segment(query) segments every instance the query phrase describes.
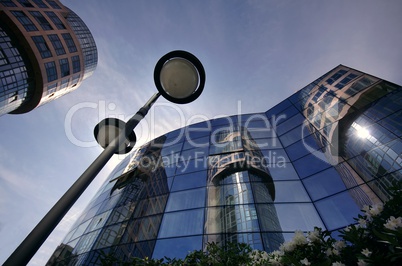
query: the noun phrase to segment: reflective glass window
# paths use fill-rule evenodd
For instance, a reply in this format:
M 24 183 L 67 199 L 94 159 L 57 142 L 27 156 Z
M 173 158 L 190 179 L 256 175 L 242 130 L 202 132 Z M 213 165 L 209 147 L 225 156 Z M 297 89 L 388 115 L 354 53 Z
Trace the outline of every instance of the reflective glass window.
M 75 254 L 81 254 L 90 250 L 92 247 L 97 237 L 100 232 L 100 230 L 96 231 L 94 231 L 85 235 L 82 236 L 79 241 L 76 247 L 73 252 Z
M 348 75 L 334 86 L 339 89 L 341 89 L 342 88 L 353 79 L 356 77 L 357 77 L 357 75 L 353 73 L 351 73 Z
M 74 233 L 71 237 L 71 239 L 74 239 L 82 235 L 86 230 L 89 224 L 91 223 L 92 219 L 90 219 L 83 223 L 78 226 Z
M 276 131 L 278 135 L 281 135 L 290 130 L 302 124 L 305 120 L 304 116 L 299 113 L 294 116 L 290 118 L 286 119 L 286 121 L 280 124 L 276 127 Z
M 271 176 L 273 180 L 299 180 L 299 177 L 296 172 L 292 164 L 290 163 L 283 163 L 285 164 L 278 165 L 272 164 L 274 165 L 269 165 L 268 168 Z
M 189 160 L 181 161 L 179 162 L 176 168 L 176 175 L 179 175 L 197 171 L 201 171 L 206 169 L 206 167 L 207 167 L 205 158 L 197 158 L 193 160 Z
M 315 204 L 320 214 L 326 225 L 328 230 L 332 230 L 340 228 L 351 224 L 355 222 L 353 218 L 359 214 L 360 210 L 351 196 L 349 191 L 347 191 L 336 195 L 316 202 Z
M 52 35 L 48 35 L 48 37 L 52 44 L 54 49 L 55 49 L 57 55 L 62 55 L 67 53 L 65 51 L 63 45 L 59 38 L 57 34 L 50 34 Z
M 27 7 L 35 7 L 27 0 L 17 0 L 22 6 Z
M 163 219 L 160 231 L 159 232 L 159 238 L 183 236 L 202 234 L 203 230 L 204 218 L 204 209 L 197 209 L 193 210 L 185 211 L 169 213 L 165 213 Z
M 304 188 L 303 184 L 299 181 L 276 181 L 274 182 L 275 192 L 275 201 L 276 203 L 283 202 L 310 202 L 310 199 L 307 193 Z
M 292 105 L 292 104 L 289 100 L 285 100 L 283 101 L 272 108 L 270 109 L 265 113 L 268 119 L 270 120 L 274 118 L 274 116 L 276 117 L 280 115 L 280 112 Z
M 185 128 L 184 132 L 187 140 L 194 140 L 201 137 L 209 136 L 212 130 L 211 123 L 208 121 L 204 122 L 198 123 L 197 124 L 191 125 Z
M 126 224 L 118 224 L 110 226 L 109 226 L 103 229 L 102 232 L 99 237 L 96 241 L 96 244 L 94 245 L 94 249 L 98 249 L 108 247 L 115 245 L 119 243 L 122 237 L 126 227 Z
M 352 96 L 365 89 L 374 83 L 374 80 L 366 76 L 358 80 L 344 92 L 350 96 Z
M 247 130 L 249 134 L 245 135 L 244 138 L 251 138 L 255 139 L 266 138 L 276 138 L 276 134 L 274 130 L 270 128 L 269 129 L 263 128 L 247 128 Z
M 290 162 L 290 161 L 285 150 L 283 149 L 269 149 L 267 150 L 261 150 L 262 153 L 264 157 L 265 162 L 270 166 L 273 165 L 276 167 L 280 168 L 283 167 L 286 162 Z
M 38 7 L 43 8 L 48 8 L 48 6 L 41 0 L 32 0 Z
M 58 29 L 66 29 L 65 25 L 63 23 L 55 13 L 51 11 L 45 11 L 45 14 L 48 16 Z M 72 41 L 71 36 L 69 33 L 66 33 L 62 34 L 62 35 L 64 39 L 65 39 L 68 46 L 70 49 L 69 41 L 67 41 L 66 37 Z M 76 47 L 75 50 L 70 50 L 70 52 L 75 52 L 76 50 L 77 52 Z M 74 44 L 74 42 L 71 43 Z M 73 46 L 75 47 L 75 45 Z
M 283 203 L 281 204 L 274 204 L 278 219 L 279 219 L 280 228 L 284 231 L 294 231 L 296 227 L 298 230 L 307 231 L 313 231 L 315 227 L 319 227 L 324 228 L 324 225 L 312 203 Z M 268 228 L 264 228 L 265 231 L 278 231 L 278 229 L 272 224 L 267 223 L 267 226 L 271 226 Z M 259 204 L 256 209 L 263 208 L 264 204 L 263 205 Z
M 94 217 L 89 225 L 85 231 L 88 233 L 89 232 L 102 228 L 105 224 L 107 220 L 108 219 L 111 212 L 111 210 L 110 210 L 108 211 L 107 211 Z
M 60 59 L 59 61 L 61 73 L 61 77 L 64 77 L 70 75 L 70 70 L 69 63 L 67 58 L 63 58 L 65 59 Z
M 310 153 L 313 151 L 319 150 L 319 145 L 318 147 L 315 137 L 312 135 L 310 135 L 297 142 L 292 144 L 289 146 L 285 148 L 289 157 L 292 161 L 296 160 Z
M 198 171 L 200 172 L 196 172 L 188 174 L 175 176 L 173 182 L 171 191 L 176 191 L 206 186 L 207 172 L 205 171 Z
M 246 204 L 244 205 L 228 205 L 220 207 L 211 207 L 207 208 L 207 216 L 205 224 L 206 233 L 210 234 L 223 233 L 251 232 L 255 231 L 259 231 L 259 225 L 258 221 L 257 212 L 254 204 Z
M 73 56 L 71 57 L 73 69 L 73 73 L 77 73 L 81 71 L 80 60 L 79 56 L 77 55 L 75 56 Z
M 302 130 L 307 131 L 306 128 L 299 126 L 297 126 L 297 127 L 293 129 L 279 137 L 282 143 L 283 147 L 286 147 L 292 144 L 301 139 L 305 133 L 304 131 Z M 308 132 L 307 133 L 308 135 Z
M 162 156 L 169 155 L 179 152 L 182 148 L 183 144 L 182 142 L 178 143 L 172 143 L 172 145 L 167 145 L 163 146 L 161 153 Z
M 50 82 L 53 81 L 57 79 L 57 71 L 56 67 L 55 62 L 51 61 L 53 62 L 49 62 L 45 63 L 45 67 L 47 75 L 47 79 L 49 83 Z
M 242 125 L 249 130 L 255 129 L 266 130 L 271 130 L 271 125 L 268 119 L 265 115 L 261 114 L 254 114 L 254 116 L 250 116 L 249 118 L 242 122 Z
M 198 188 L 200 189 L 184 190 L 186 191 L 174 192 L 170 193 L 169 198 L 166 209 L 167 212 L 181 210 L 203 207 L 205 204 L 205 188 Z
M 158 233 L 159 227 L 161 223 L 162 215 L 153 215 L 153 216 L 142 218 L 130 220 L 128 224 L 127 229 L 123 237 L 122 242 L 138 242 L 146 240 L 151 240 L 156 239 Z
M 334 168 L 330 168 L 319 173 L 309 177 L 303 180 L 304 185 L 305 184 L 306 188 L 313 200 L 315 200 L 334 194 L 338 192 L 346 189 L 341 177 L 338 173 Z
M 163 258 L 166 256 L 172 258 L 183 258 L 187 256 L 191 251 L 198 250 L 202 250 L 202 236 L 195 236 L 193 237 L 185 237 L 169 239 L 165 239 L 157 240 L 154 251 L 152 257 L 156 259 Z
M 32 36 L 32 40 L 33 40 L 37 48 L 40 53 L 42 58 L 48 58 L 52 56 L 52 54 L 43 36 Z
M 41 26 L 43 30 L 53 30 L 52 26 L 50 24 L 42 14 L 43 13 L 41 13 L 37 11 L 31 11 L 29 12 Z
M 277 113 L 275 117 L 271 117 L 270 122 L 271 120 L 272 127 L 275 128 L 279 125 L 285 122 L 289 119 L 295 115 L 299 113 L 299 110 L 297 109 L 292 105 L 289 106 L 289 107 L 278 113 Z
M 11 1 L 13 0 L 3 0 L 0 2 L 3 6 L 10 7 L 16 7 L 17 5 L 13 2 Z
M 55 1 L 51 0 L 46 0 L 49 4 L 49 5 L 55 9 L 61 9 L 61 8 Z
M 23 26 L 24 27 L 26 31 L 35 31 L 39 30 L 37 28 L 27 15 L 24 12 L 20 11 L 11 11 L 11 12 L 18 20 Z
M 329 84 L 332 84 L 342 76 L 347 73 L 347 70 L 342 69 L 340 70 L 334 74 L 328 79 L 325 81 Z
M 233 205 L 253 203 L 254 202 L 253 197 L 253 192 L 251 187 L 251 183 L 245 182 L 247 183 L 237 182 L 233 184 L 225 184 L 214 186 L 208 188 L 208 206 L 229 205 Z M 235 174 L 231 176 L 236 176 Z
M 316 153 L 310 154 L 300 159 L 295 161 L 293 165 L 301 178 L 304 178 L 310 175 L 314 174 L 327 168 L 330 166 L 326 161 L 326 159 L 325 154 L 324 154 L 319 151 Z
M 183 150 L 180 155 L 180 160 L 183 161 L 189 160 L 202 157 L 202 158 L 206 158 L 208 155 L 208 147 L 203 147 L 205 148 L 198 148 L 186 150 Z
M 202 137 L 195 139 L 190 139 L 185 142 L 184 141 L 183 150 L 185 150 L 195 148 L 205 148 L 209 147 L 210 138 L 209 135 L 207 136 Z

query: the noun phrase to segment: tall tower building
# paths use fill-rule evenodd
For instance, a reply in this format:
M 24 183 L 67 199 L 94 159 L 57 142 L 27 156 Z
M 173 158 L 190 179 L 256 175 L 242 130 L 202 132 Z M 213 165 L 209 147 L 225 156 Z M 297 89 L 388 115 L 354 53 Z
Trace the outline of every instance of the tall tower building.
M 348 67 L 340 65 L 265 112 L 249 114 L 242 114 L 205 121 L 172 131 L 139 148 L 124 159 L 113 171 L 50 259 L 47 265 L 97 265 L 105 253 L 111 253 L 121 261 L 129 261 L 131 257 L 185 257 L 189 251 L 204 249 L 208 241 L 223 244 L 230 242 L 249 244 L 252 248 L 268 251 L 277 250 L 281 243 L 292 238 L 296 230 L 311 231 L 317 226 L 334 233 L 353 223 L 363 206 L 383 202 L 389 198 L 388 191 L 393 182 L 402 180 L 402 87 Z
M 7 113 L 18 114 L 25 113 L 76 89 L 84 79 L 92 74 L 97 64 L 97 49 L 93 38 L 87 26 L 74 12 L 61 4 L 59 0 L 0 0 L 0 116 Z

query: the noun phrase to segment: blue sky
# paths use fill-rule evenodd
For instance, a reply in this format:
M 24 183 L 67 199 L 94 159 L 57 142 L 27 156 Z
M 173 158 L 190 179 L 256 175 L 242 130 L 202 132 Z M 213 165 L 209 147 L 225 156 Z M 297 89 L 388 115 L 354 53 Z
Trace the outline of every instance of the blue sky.
M 224 115 L 265 111 L 339 64 L 343 64 L 402 85 L 402 33 L 402 2 L 398 0 L 377 1 L 363 0 L 316 1 L 310 0 L 298 1 L 248 0 L 179 1 L 87 0 L 83 1 L 65 0 L 61 2 L 77 13 L 89 27 L 98 46 L 99 60 L 95 73 L 74 92 L 24 115 L 7 115 L 0 117 L 1 130 L 0 157 L 0 264 L 4 261 L 58 199 L 81 174 L 102 150 L 93 139 L 93 128 L 103 118 L 111 116 L 126 120 L 137 111 L 156 90 L 153 83 L 154 66 L 161 56 L 173 50 L 186 50 L 197 56 L 204 65 L 207 77 L 204 93 L 195 102 L 185 105 L 174 105 L 161 98 L 145 120 L 135 130 L 140 143 L 189 123 Z M 115 155 L 31 261 L 29 265 L 44 265 L 80 213 L 113 168 L 124 157 Z

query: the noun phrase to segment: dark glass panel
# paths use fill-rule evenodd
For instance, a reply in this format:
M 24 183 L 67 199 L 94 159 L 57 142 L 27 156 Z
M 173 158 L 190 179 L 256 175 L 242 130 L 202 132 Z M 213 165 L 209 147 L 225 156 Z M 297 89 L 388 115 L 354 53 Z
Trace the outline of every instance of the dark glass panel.
M 319 150 L 319 147 L 314 136 L 313 135 L 309 135 L 303 139 L 287 147 L 286 148 L 289 158 L 293 161 L 298 159 L 310 153 L 313 151 Z
M 200 189 L 195 189 L 182 191 L 178 192 L 170 193 L 168 202 L 166 208 L 166 212 L 182 210 L 184 210 L 203 207 L 205 204 L 205 188 L 198 188 Z
M 303 180 L 304 185 L 305 184 L 306 188 L 313 200 L 316 200 L 336 193 L 346 189 L 345 185 L 342 180 L 338 172 L 334 168 L 330 168 L 319 173 L 309 177 Z
M 305 121 L 305 117 L 299 113 L 290 118 L 286 118 L 286 121 L 276 126 L 276 131 L 278 135 L 281 135 L 290 130 L 300 125 Z M 275 124 L 272 125 L 275 127 Z
M 310 202 L 310 199 L 304 188 L 302 183 L 299 181 L 276 181 L 275 183 L 274 181 L 275 191 L 275 202 Z
M 294 231 L 296 227 L 298 230 L 307 231 L 313 231 L 315 226 L 319 227 L 324 228 L 324 225 L 321 220 L 316 210 L 312 204 L 308 203 L 301 203 L 297 204 L 293 203 L 284 203 L 280 204 L 275 204 L 275 208 L 278 216 L 281 228 L 284 231 Z M 267 228 L 267 231 L 277 231 L 277 228 Z
M 188 174 L 175 176 L 174 179 L 171 191 L 176 191 L 206 186 L 207 172 L 205 171 L 198 171 L 200 172 L 196 172 Z
M 169 213 L 165 213 L 163 219 L 161 227 L 159 234 L 159 238 L 183 236 L 202 234 L 203 230 L 204 213 L 204 209 L 196 209 L 194 210 L 177 212 Z
M 353 199 L 348 191 L 342 193 L 319 201 L 315 204 L 320 214 L 326 225 L 328 230 L 333 230 L 342 227 L 346 226 L 355 222 L 353 218 L 358 216 L 360 210 Z
M 259 231 L 259 225 L 258 221 L 257 212 L 254 204 L 247 204 L 243 205 L 230 205 L 219 207 L 211 207 L 207 208 L 207 215 L 206 219 L 205 226 L 206 233 L 210 234 L 225 233 L 229 233 L 248 232 Z
M 193 160 L 180 161 L 177 166 L 176 171 L 176 175 L 186 174 L 192 172 L 205 170 L 206 168 L 207 167 L 205 158 L 197 158 Z
M 192 159 L 199 158 L 201 157 L 204 158 L 208 157 L 208 147 L 203 147 L 205 148 L 198 148 L 182 151 L 180 158 L 181 161 L 188 161 Z
M 300 178 L 304 178 L 310 175 L 314 174 L 323 170 L 331 166 L 326 162 L 326 158 L 324 154 L 319 151 L 316 153 L 310 154 L 300 159 L 295 161 L 294 164 L 293 164 L 300 177 Z
M 270 165 L 275 165 L 275 166 L 280 168 L 283 167 L 286 162 L 290 162 L 290 160 L 287 155 L 286 151 L 283 149 L 269 149 L 267 150 L 261 150 L 262 153 L 267 164 Z
M 168 155 L 179 152 L 182 148 L 183 144 L 182 142 L 178 143 L 169 143 L 172 145 L 167 145 L 166 142 L 162 149 L 161 154 L 163 156 Z
M 209 135 L 207 136 L 202 137 L 195 139 L 187 139 L 185 143 L 184 141 L 183 150 L 185 150 L 195 148 L 208 148 L 209 146 L 210 139 Z
M 271 120 L 274 116 L 278 117 L 280 114 L 280 112 L 287 108 L 291 106 L 292 104 L 289 100 L 285 100 L 283 101 L 272 108 L 270 109 L 265 113 L 268 119 Z
M 127 229 L 122 238 L 122 242 L 125 243 L 140 242 L 146 240 L 151 240 L 156 239 L 161 222 L 162 218 L 162 215 L 153 215 L 153 216 L 142 218 L 132 220 L 127 224 Z
M 269 166 L 268 168 L 270 173 L 273 180 L 299 180 L 299 177 L 296 172 L 292 164 L 290 163 L 283 163 L 285 164 L 276 165 L 274 164 Z
M 169 239 L 165 239 L 157 240 L 154 251 L 152 257 L 158 259 L 166 257 L 175 258 L 183 258 L 187 256 L 189 252 L 196 250 L 202 250 L 202 236 L 194 236 L 192 237 L 185 237 Z

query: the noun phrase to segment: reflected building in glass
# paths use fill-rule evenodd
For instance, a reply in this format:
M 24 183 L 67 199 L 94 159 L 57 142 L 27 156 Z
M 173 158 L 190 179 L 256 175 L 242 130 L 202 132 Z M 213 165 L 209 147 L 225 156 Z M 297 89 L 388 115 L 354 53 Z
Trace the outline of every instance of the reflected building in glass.
M 96 45 L 92 35 L 83 21 L 72 11 L 66 7 L 58 0 L 0 0 L 0 116 L 7 113 L 18 114 L 29 112 L 35 108 L 77 89 L 83 80 L 90 76 L 96 68 L 98 58 Z
M 347 67 L 340 65 L 264 113 L 243 114 L 201 122 L 168 133 L 139 148 L 124 159 L 110 175 L 49 261 L 47 265 L 97 265 L 103 253 L 112 253 L 124 262 L 132 257 L 185 257 L 189 251 L 204 249 L 207 242 L 228 243 L 247 243 L 253 248 L 270 252 L 278 249 L 282 242 L 290 239 L 296 230 L 311 231 L 317 226 L 337 234 L 338 230 L 352 224 L 363 206 L 384 202 L 389 196 L 388 191 L 393 182 L 402 180 L 402 87 Z

